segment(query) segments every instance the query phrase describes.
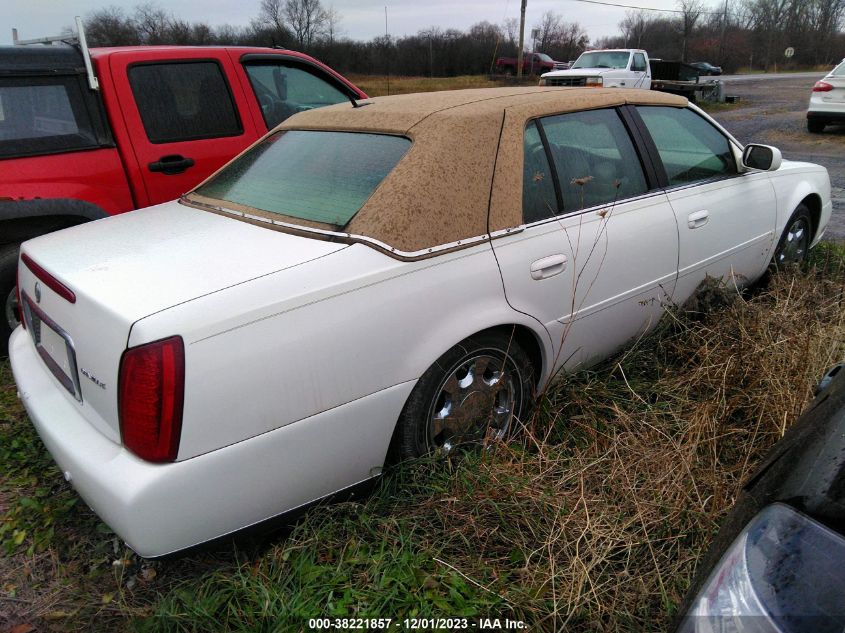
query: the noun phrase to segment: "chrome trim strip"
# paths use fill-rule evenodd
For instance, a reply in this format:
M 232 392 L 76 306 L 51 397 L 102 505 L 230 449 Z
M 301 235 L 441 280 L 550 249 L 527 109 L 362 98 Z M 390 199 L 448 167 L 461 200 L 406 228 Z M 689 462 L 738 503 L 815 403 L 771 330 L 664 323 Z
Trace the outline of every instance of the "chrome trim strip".
M 601 204 L 555 215 L 527 224 L 519 226 L 521 230 L 531 228 L 552 222 L 556 222 L 592 212 L 638 201 L 656 197 L 665 196 L 667 192 L 663 189 L 653 189 L 645 193 L 637 196 Z
M 34 304 L 26 292 L 21 291 L 23 310 L 27 328 L 39 355 L 56 378 L 79 403 L 83 402 L 74 345 L 73 341 L 69 334 Z M 32 317 L 33 312 L 38 317 L 42 324 L 45 324 L 64 340 L 66 347 L 66 351 L 71 372 L 69 377 L 65 372 L 45 350 L 37 338 Z
M 182 198 L 178 202 L 191 206 L 208 209 L 225 214 L 286 229 L 300 233 L 310 233 L 321 237 L 351 242 L 363 243 L 383 251 L 390 255 L 403 260 L 414 260 L 483 243 L 504 236 L 522 232 L 526 226 L 504 229 L 480 236 L 475 236 L 416 251 L 403 251 L 372 237 L 349 233 L 326 230 L 289 223 L 202 202 Z

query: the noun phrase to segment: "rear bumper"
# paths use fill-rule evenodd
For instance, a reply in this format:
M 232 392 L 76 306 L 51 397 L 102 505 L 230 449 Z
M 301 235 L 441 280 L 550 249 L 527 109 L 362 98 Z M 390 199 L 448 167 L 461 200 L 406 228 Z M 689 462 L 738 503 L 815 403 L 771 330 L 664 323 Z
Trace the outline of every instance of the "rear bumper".
M 806 119 L 823 121 L 831 123 L 845 123 L 845 103 L 829 107 L 831 109 L 820 109 L 808 110 Z
M 288 511 L 379 474 L 396 420 L 415 382 L 406 382 L 250 439 L 193 458 L 170 464 L 153 464 L 141 460 L 94 429 L 57 388 L 21 327 L 10 338 L 10 360 L 21 398 L 33 424 L 61 470 L 90 507 L 139 555 L 149 557 L 162 556 L 231 533 Z

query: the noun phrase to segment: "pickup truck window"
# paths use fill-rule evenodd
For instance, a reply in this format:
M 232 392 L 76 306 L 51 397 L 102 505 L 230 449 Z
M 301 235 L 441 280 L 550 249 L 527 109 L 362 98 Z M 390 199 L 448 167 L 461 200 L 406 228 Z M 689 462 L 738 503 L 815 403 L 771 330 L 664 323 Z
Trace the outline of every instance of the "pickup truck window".
M 640 53 L 635 53 L 631 67 L 631 71 L 644 72 L 647 70 L 647 66 L 644 54 Z
M 0 157 L 21 156 L 87 149 L 99 146 L 91 126 L 76 77 L 51 77 L 35 78 L 0 78 Z
M 630 55 L 630 53 L 625 51 L 599 51 L 601 52 L 586 53 L 582 54 L 571 68 L 573 69 L 588 68 L 602 68 L 623 69 L 627 68 Z
M 164 143 L 240 135 L 243 130 L 228 85 L 218 64 L 213 61 L 173 62 L 142 64 L 130 67 L 128 71 L 129 80 L 147 136 L 151 143 Z
M 689 109 L 652 106 L 638 106 L 638 110 L 656 146 L 666 172 L 670 185 L 680 185 L 703 180 L 734 175 L 738 170 L 728 139 L 706 120 Z
M 245 68 L 268 129 L 272 129 L 290 116 L 300 111 L 348 101 L 348 97 L 325 80 L 306 70 L 285 64 L 269 62 L 245 63 Z
M 563 201 L 563 212 L 567 213 L 602 204 L 612 204 L 620 200 L 645 193 L 648 189 L 641 163 L 629 135 L 616 111 L 610 108 L 542 118 L 540 122 L 547 138 Z
M 412 142 L 408 138 L 379 134 L 293 130 L 273 134 L 228 165 L 209 181 L 195 190 L 198 195 L 239 205 L 265 212 L 329 225 L 339 228 L 348 223 L 409 148 Z

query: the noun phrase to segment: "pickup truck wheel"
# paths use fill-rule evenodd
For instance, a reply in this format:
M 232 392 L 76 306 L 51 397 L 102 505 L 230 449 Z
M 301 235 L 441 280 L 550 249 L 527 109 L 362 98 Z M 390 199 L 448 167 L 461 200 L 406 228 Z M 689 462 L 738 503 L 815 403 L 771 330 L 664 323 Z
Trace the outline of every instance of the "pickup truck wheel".
M 16 271 L 18 256 L 18 245 L 0 248 L 0 304 L 3 308 L 2 320 L 0 318 L 0 357 L 5 357 L 8 353 L 8 343 L 12 330 L 19 324 L 17 316 Z
M 485 333 L 468 338 L 442 355 L 422 376 L 409 397 L 398 422 L 398 446 L 401 457 L 416 457 L 431 453 L 446 457 L 453 455 L 461 447 L 483 446 L 505 437 L 512 429 L 514 420 L 522 418 L 529 408 L 533 385 L 531 364 L 527 355 L 513 338 L 494 333 Z
M 809 209 L 803 204 L 799 204 L 787 223 L 784 232 L 777 245 L 773 259 L 773 263 L 776 268 L 782 268 L 790 265 L 803 263 L 807 258 L 811 241 L 811 229 L 812 223 Z

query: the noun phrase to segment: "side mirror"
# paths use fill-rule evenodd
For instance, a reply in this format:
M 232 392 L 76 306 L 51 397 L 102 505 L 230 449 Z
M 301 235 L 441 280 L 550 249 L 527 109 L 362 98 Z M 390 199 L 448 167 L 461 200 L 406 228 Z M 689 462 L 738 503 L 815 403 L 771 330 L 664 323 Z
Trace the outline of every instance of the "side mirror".
M 775 171 L 782 165 L 782 155 L 779 149 L 771 146 L 755 144 L 750 144 L 745 147 L 742 157 L 742 163 L 745 168 L 760 171 Z

